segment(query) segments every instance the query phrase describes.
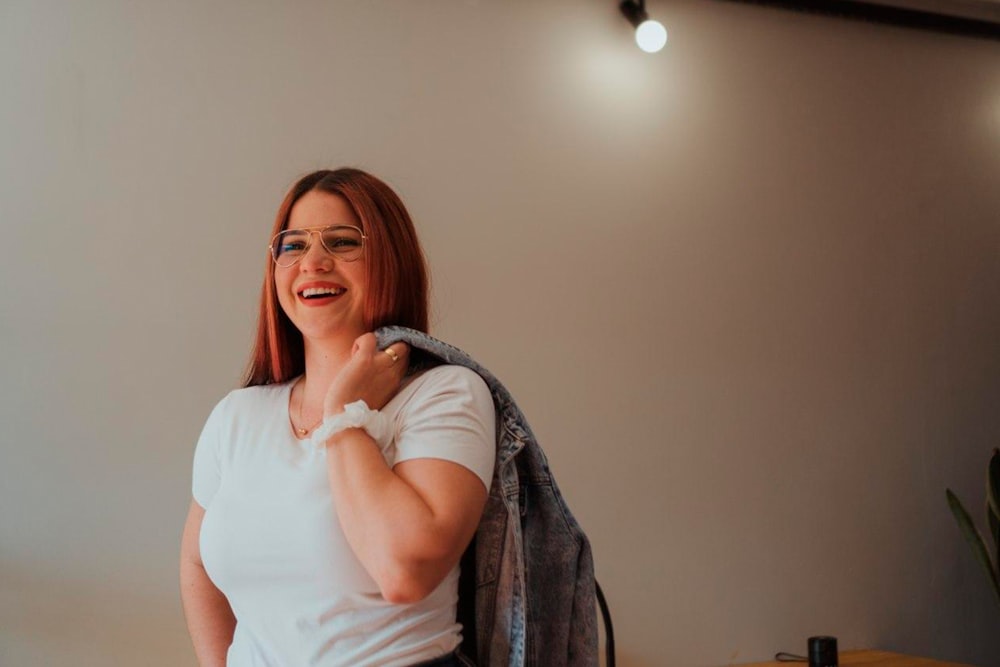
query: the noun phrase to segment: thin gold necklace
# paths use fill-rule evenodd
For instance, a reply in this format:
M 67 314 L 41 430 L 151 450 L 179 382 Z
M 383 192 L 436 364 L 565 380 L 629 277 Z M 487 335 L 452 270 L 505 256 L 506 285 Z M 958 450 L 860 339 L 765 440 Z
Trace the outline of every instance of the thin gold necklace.
M 295 432 L 301 437 L 305 436 L 319 425 L 323 421 L 321 416 L 321 418 L 307 428 L 300 428 L 293 423 L 292 425 Z M 304 379 L 303 381 L 303 387 L 301 392 L 298 413 L 298 420 L 300 424 L 304 422 L 302 407 L 304 403 Z

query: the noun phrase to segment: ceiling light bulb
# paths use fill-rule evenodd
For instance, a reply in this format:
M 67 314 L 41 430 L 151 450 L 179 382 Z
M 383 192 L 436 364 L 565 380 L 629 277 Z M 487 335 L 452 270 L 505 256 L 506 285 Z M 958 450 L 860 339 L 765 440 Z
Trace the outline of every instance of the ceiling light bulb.
M 635 37 L 637 45 L 644 51 L 650 53 L 654 53 L 659 51 L 665 46 L 667 39 L 667 32 L 663 25 L 657 21 L 653 20 L 645 20 L 637 27 Z

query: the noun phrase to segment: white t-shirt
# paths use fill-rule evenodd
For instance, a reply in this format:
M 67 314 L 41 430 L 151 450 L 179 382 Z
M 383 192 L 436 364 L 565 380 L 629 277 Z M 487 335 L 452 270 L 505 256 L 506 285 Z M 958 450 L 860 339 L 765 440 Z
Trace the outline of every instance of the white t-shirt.
M 205 425 L 194 455 L 193 496 L 206 511 L 200 535 L 201 556 L 208 576 L 227 597 L 238 622 L 226 665 L 238 667 L 296 667 L 310 665 L 326 667 L 405 666 L 453 652 L 462 639 L 456 619 L 458 571 L 457 565 L 428 597 L 414 604 L 389 604 L 346 541 L 335 510 L 326 470 L 326 451 L 293 436 L 287 415 L 292 382 L 234 390 L 217 404 Z M 458 463 L 475 473 L 489 489 L 495 458 L 495 413 L 489 389 L 477 373 L 459 366 L 439 366 L 407 380 L 396 396 L 382 410 L 392 425 L 393 439 L 382 452 L 389 465 L 416 458 L 444 459 Z

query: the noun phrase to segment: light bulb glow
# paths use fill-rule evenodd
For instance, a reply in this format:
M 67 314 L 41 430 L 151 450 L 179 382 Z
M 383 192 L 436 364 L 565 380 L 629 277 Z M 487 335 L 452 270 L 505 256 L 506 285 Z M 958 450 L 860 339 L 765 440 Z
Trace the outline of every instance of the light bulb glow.
M 644 51 L 650 53 L 654 53 L 660 51 L 665 45 L 667 41 L 667 32 L 663 25 L 657 21 L 653 20 L 646 20 L 637 27 L 635 37 L 637 45 Z

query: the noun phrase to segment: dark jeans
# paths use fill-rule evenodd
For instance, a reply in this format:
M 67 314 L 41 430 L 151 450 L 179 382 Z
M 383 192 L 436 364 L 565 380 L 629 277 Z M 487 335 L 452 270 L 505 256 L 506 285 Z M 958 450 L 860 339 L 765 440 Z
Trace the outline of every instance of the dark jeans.
M 436 659 L 419 663 L 411 667 L 462 667 L 462 663 L 458 659 L 455 653 L 451 653 Z

